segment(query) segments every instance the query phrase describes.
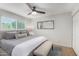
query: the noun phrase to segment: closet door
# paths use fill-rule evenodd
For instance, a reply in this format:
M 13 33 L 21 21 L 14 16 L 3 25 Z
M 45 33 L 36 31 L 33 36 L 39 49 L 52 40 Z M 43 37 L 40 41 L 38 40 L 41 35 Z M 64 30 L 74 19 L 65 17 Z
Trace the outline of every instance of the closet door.
M 74 16 L 73 17 L 73 47 L 75 51 L 77 54 L 78 56 L 79 54 L 79 12 Z

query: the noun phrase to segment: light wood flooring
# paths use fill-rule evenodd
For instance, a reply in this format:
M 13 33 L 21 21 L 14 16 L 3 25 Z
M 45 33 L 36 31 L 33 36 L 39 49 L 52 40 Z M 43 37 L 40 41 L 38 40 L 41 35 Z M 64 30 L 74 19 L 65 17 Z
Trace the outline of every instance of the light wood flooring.
M 55 47 L 60 48 L 61 48 L 61 52 L 63 55 L 64 56 L 76 56 L 76 54 L 73 49 L 73 48 L 66 47 L 57 45 L 53 45 L 54 49 Z

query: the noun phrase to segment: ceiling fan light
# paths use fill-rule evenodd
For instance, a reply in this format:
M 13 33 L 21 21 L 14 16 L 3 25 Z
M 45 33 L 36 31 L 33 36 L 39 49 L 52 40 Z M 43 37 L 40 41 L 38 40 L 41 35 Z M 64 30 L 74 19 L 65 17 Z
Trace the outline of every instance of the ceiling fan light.
M 32 15 L 36 15 L 38 13 L 34 11 L 33 10 Z

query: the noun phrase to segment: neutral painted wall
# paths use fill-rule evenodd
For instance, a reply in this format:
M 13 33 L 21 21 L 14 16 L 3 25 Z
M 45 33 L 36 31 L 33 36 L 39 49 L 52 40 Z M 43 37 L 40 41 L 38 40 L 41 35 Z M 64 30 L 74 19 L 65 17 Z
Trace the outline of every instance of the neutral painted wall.
M 48 38 L 48 40 L 50 40 L 55 44 L 64 46 L 71 47 L 72 45 L 72 38 L 73 32 L 72 34 L 73 29 L 72 31 L 73 27 L 73 25 L 72 27 L 73 23 L 72 20 L 73 22 L 72 18 L 71 13 L 65 13 L 67 14 L 62 14 L 54 16 L 48 16 L 44 17 L 34 18 L 32 22 L 32 25 L 34 25 L 35 29 L 34 29 L 36 33 L 44 36 Z M 52 30 L 44 30 L 42 29 L 38 30 L 37 27 L 37 22 L 40 21 L 45 20 L 43 21 L 48 20 L 53 20 L 54 18 L 54 25 L 55 27 L 54 28 L 56 29 Z
M 73 48 L 78 56 L 79 54 L 79 12 L 77 12 L 73 17 Z

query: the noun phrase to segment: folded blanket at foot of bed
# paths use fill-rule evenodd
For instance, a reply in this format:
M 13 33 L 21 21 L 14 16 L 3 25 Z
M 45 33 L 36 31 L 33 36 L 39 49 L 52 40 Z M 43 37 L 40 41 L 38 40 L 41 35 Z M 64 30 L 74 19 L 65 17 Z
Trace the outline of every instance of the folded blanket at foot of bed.
M 53 47 L 53 43 L 51 41 L 47 41 L 45 42 L 38 47 L 38 48 L 33 51 L 33 54 L 36 56 L 47 56 L 50 51 Z
M 35 38 L 28 41 L 22 43 L 14 47 L 12 52 L 12 56 L 28 56 L 34 49 L 47 40 L 45 37 L 41 36 L 36 38 Z

